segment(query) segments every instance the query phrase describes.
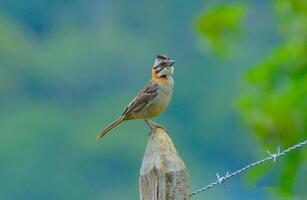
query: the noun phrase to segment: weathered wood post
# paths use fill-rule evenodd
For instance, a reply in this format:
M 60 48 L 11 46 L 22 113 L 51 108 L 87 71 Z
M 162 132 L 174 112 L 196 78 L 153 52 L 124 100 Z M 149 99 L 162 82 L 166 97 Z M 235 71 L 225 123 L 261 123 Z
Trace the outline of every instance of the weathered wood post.
M 190 200 L 189 194 L 188 172 L 184 163 L 177 152 L 174 145 L 172 141 L 164 129 L 157 128 L 149 135 L 149 139 L 146 150 L 143 160 L 139 178 L 140 198 L 142 200 Z

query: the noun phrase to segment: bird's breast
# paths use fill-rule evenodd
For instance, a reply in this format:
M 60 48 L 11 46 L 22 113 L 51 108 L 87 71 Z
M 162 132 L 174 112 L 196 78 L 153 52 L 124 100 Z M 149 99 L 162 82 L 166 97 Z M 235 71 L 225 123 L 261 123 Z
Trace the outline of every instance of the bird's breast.
M 168 106 L 171 100 L 173 91 L 173 83 L 169 83 L 171 84 L 161 86 L 159 89 L 158 94 L 154 99 L 146 108 L 146 117 L 150 118 L 154 117 L 158 115 L 165 110 Z

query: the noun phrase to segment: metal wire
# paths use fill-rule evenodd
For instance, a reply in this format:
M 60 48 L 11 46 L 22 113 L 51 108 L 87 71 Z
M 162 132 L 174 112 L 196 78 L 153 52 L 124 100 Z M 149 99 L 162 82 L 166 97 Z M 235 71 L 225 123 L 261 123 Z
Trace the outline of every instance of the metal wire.
M 227 180 L 233 177 L 242 173 L 251 168 L 255 167 L 264 163 L 268 161 L 272 160 L 275 162 L 277 162 L 279 157 L 283 156 L 290 152 L 307 144 L 307 140 L 304 141 L 299 143 L 280 152 L 280 148 L 278 147 L 277 153 L 273 154 L 268 151 L 267 151 L 270 156 L 265 158 L 261 160 L 250 164 L 241 169 L 238 170 L 232 173 L 227 172 L 225 176 L 220 177 L 219 174 L 215 174 L 217 175 L 217 180 L 214 182 L 202 188 L 191 193 L 190 196 L 191 197 L 202 192 L 207 190 L 215 186 L 220 184 L 224 184 L 226 180 Z

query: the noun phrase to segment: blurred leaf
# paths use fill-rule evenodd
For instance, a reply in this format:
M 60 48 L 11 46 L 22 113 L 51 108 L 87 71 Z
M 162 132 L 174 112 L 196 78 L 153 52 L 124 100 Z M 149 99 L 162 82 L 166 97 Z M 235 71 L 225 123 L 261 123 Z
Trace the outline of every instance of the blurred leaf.
M 286 148 L 302 140 L 307 138 L 307 1 L 303 0 L 294 0 L 286 1 L 274 0 L 274 6 L 277 17 L 277 22 L 280 28 L 280 33 L 283 37 L 281 42 L 277 45 L 262 59 L 257 61 L 257 64 L 249 68 L 245 76 L 245 87 L 239 99 L 239 102 L 242 118 L 253 131 L 256 136 L 265 148 L 276 148 L 277 145 Z M 241 24 L 244 18 L 246 10 L 253 4 L 246 4 L 246 6 L 229 4 L 222 4 L 206 12 L 197 19 L 197 30 L 205 39 L 209 44 L 211 49 L 218 54 L 225 53 L 227 49 L 234 51 L 238 45 L 234 45 L 235 37 L 238 31 L 242 28 Z M 281 193 L 285 193 L 290 194 L 294 183 L 296 179 L 296 175 L 301 162 L 302 152 L 297 152 L 287 156 L 283 169 L 280 173 L 280 185 L 277 190 Z M 263 176 L 265 176 L 265 168 L 259 168 L 251 172 L 248 177 L 248 181 L 257 181 Z
M 292 192 L 292 188 L 295 182 L 301 160 L 301 151 L 291 152 L 291 156 L 288 156 L 284 159 L 286 160 L 285 165 L 284 165 L 282 170 L 280 179 L 281 187 L 279 191 L 283 193 L 284 196 L 285 192 L 287 194 L 291 194 Z
M 257 168 L 252 168 L 245 177 L 245 179 L 246 183 L 250 185 L 254 185 L 257 181 L 258 183 L 262 177 L 263 179 L 263 175 L 264 177 L 266 173 L 269 168 L 269 166 L 267 165 L 262 165 L 264 166 L 255 167 Z
M 233 4 L 229 5 L 225 4 L 226 5 L 219 5 L 205 12 L 197 19 L 196 24 L 196 28 L 198 32 L 205 40 L 205 45 L 220 55 L 224 55 L 228 53 L 229 49 L 232 44 L 231 42 L 238 34 L 241 29 L 241 26 L 245 16 L 246 11 L 246 7 L 241 4 Z

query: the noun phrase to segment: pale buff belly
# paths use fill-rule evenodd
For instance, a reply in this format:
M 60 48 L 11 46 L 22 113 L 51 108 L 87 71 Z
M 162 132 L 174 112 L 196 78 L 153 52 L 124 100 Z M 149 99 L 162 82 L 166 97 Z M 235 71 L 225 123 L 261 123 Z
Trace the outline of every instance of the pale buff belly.
M 171 95 L 163 95 L 156 97 L 158 99 L 151 104 L 147 106 L 146 107 L 143 112 L 142 112 L 139 114 L 143 117 L 141 118 L 151 118 L 155 117 L 164 111 L 165 111 L 169 104 L 171 99 Z
M 152 102 L 143 108 L 143 109 L 131 114 L 130 116 L 126 118 L 127 120 L 136 119 L 142 119 L 151 118 L 155 117 L 164 111 L 168 106 L 171 100 L 172 94 L 172 92 L 168 93 L 163 93 L 165 92 L 158 94 L 152 101 Z
M 142 119 L 151 118 L 155 117 L 164 111 L 165 111 L 169 104 L 171 100 L 173 91 L 173 80 L 171 79 L 159 89 L 158 94 L 155 98 L 150 101 L 148 105 L 147 105 L 142 109 L 136 112 L 132 113 L 131 114 L 130 116 L 126 118 L 127 120 L 134 119 Z

